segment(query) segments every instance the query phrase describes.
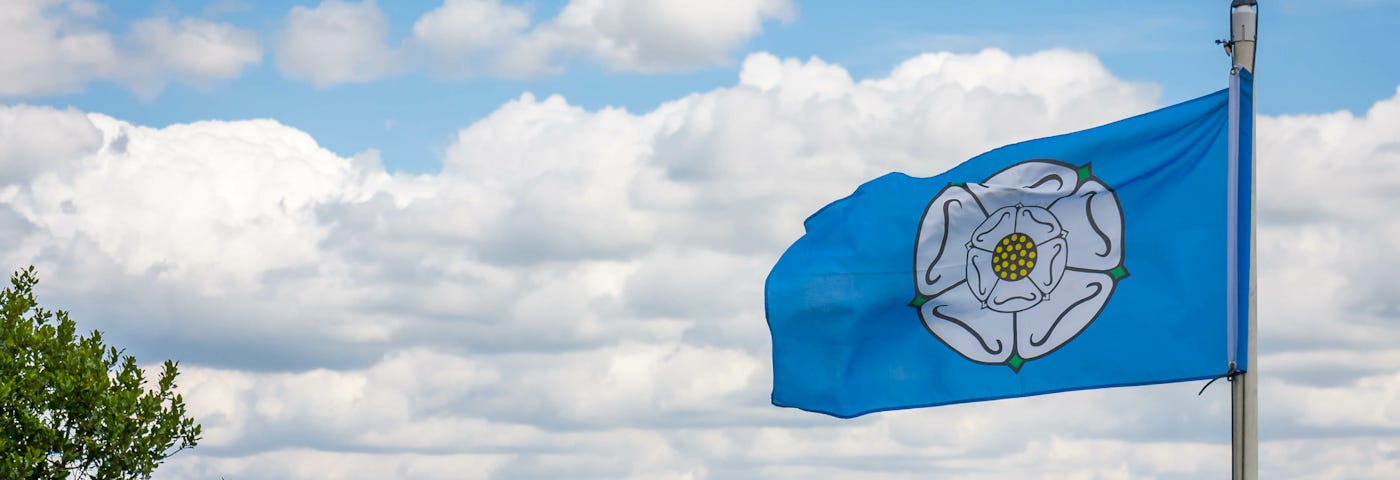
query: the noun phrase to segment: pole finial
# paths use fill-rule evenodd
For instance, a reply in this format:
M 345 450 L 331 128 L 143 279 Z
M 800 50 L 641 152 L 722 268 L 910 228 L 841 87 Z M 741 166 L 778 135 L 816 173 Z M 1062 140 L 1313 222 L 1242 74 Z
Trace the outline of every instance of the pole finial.
M 1257 27 L 1257 2 L 1253 0 L 1232 0 L 1230 14 L 1230 40 L 1225 43 L 1227 54 L 1231 55 L 1234 64 L 1244 68 L 1252 73 L 1255 69 L 1255 51 Z

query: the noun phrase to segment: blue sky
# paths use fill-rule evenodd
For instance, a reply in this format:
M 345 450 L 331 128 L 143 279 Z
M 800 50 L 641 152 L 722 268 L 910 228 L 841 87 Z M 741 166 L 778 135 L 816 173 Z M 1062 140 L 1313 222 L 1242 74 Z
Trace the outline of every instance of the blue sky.
M 683 0 L 162 1 L 16 0 L 0 12 L 0 162 L 0 260 L 14 268 L 37 266 L 41 304 L 62 309 L 151 366 L 169 357 L 181 361 L 180 388 L 207 435 L 199 447 L 174 457 L 155 478 L 686 478 L 1221 478 L 1228 469 L 1228 388 L 1191 383 L 1079 392 L 868 415 L 847 421 L 771 406 L 771 349 L 763 309 L 763 278 L 812 212 L 890 170 L 926 177 L 999 145 L 1091 127 L 1225 88 L 1228 60 L 1214 40 L 1225 36 L 1228 0 L 1167 2 L 1027 1 L 854 3 L 781 0 L 690 2 Z M 1391 215 L 1400 179 L 1400 66 L 1385 55 L 1400 39 L 1400 2 L 1379 0 L 1322 2 L 1266 0 L 1262 6 L 1258 81 L 1261 478 L 1400 478 L 1400 284 L 1383 280 L 1400 270 L 1400 220 Z
M 1023 54 L 1051 46 L 1092 52 L 1119 77 L 1161 85 L 1163 105 L 1192 98 L 1223 86 L 1220 66 L 1225 57 L 1211 41 L 1225 35 L 1222 2 L 1196 1 L 1161 3 L 1013 1 L 963 2 L 891 1 L 872 6 L 830 2 L 799 3 L 793 22 L 773 21 L 721 64 L 658 74 L 621 71 L 586 61 L 569 61 L 563 74 L 514 79 L 491 78 L 441 79 L 418 74 L 398 75 L 368 83 L 317 87 L 281 76 L 272 61 L 250 66 L 239 78 L 200 90 L 176 83 L 154 98 L 143 98 L 111 82 L 96 82 L 80 93 L 31 99 L 35 103 L 100 111 L 147 125 L 159 126 L 202 119 L 274 118 L 312 134 L 326 147 L 343 155 L 377 148 L 390 169 L 412 172 L 434 172 L 453 133 L 522 93 L 559 94 L 588 109 L 614 105 L 642 112 L 686 93 L 733 85 L 743 51 L 767 51 L 783 57 L 816 57 L 845 66 L 856 79 L 882 76 L 903 59 L 924 51 L 974 52 L 990 47 Z M 1400 3 L 1356 0 L 1339 2 L 1279 1 L 1265 5 L 1260 113 L 1320 113 L 1343 109 L 1361 113 L 1377 99 L 1388 97 L 1400 76 L 1400 66 L 1375 56 L 1374 47 L 1394 42 Z M 265 44 L 283 25 L 288 5 L 315 6 L 315 2 L 235 2 L 212 0 L 184 2 L 127 2 L 111 4 L 100 22 L 119 33 L 129 21 L 150 16 L 205 16 L 257 32 Z M 416 18 L 437 6 L 435 1 L 382 2 L 391 45 L 408 37 Z M 530 2 L 535 23 L 556 15 L 564 2 Z

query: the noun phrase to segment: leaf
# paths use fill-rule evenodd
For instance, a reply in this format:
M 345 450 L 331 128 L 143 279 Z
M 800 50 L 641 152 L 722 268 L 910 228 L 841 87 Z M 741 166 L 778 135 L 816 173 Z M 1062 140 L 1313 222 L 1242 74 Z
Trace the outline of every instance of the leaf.
M 47 310 L 39 307 L 32 291 L 39 278 L 32 266 L 12 274 L 9 287 L 0 292 L 0 417 L 9 421 L 0 421 L 0 478 L 148 478 L 165 459 L 182 450 L 196 446 L 203 430 L 187 415 L 182 396 L 175 393 L 178 361 L 165 360 L 155 390 L 150 390 L 135 358 L 114 346 L 105 345 L 100 330 L 80 335 L 76 324 L 64 310 Z

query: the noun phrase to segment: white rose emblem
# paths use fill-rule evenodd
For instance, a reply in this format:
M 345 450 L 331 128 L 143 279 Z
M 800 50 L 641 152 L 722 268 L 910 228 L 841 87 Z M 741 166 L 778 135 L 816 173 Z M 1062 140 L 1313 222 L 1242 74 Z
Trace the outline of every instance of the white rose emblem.
M 1024 362 L 1049 354 L 1075 337 L 1097 317 L 1120 280 L 1128 275 L 1123 266 L 1123 215 L 1115 193 L 1091 173 L 1088 165 L 1078 168 L 1054 160 L 1032 160 L 1010 166 L 979 183 L 951 183 L 928 204 L 921 221 L 914 255 L 917 295 L 913 302 L 929 332 L 970 361 L 989 364 L 1005 364 L 1018 373 Z

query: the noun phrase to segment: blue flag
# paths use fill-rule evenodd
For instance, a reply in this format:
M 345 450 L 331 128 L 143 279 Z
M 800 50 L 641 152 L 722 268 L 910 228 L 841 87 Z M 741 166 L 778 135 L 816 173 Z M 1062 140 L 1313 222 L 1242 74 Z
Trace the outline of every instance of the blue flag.
M 806 233 L 787 250 L 773 268 L 766 282 L 766 311 L 773 342 L 773 404 L 846 417 L 880 411 L 1088 389 L 1205 379 L 1245 369 L 1250 218 L 1251 79 L 1240 69 L 1228 89 L 1156 111 L 1084 131 L 1005 146 L 983 154 L 929 179 L 892 173 L 866 183 L 849 196 L 824 207 L 805 221 Z

